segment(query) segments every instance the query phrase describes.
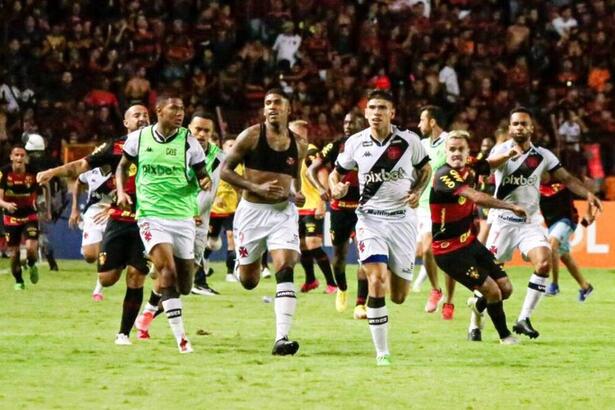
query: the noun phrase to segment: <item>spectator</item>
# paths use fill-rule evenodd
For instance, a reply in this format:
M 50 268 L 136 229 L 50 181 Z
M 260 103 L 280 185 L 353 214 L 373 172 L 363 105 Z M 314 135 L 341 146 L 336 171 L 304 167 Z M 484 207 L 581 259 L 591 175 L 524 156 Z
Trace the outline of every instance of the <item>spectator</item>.
M 288 21 L 282 24 L 283 32 L 278 35 L 273 46 L 273 49 L 276 53 L 276 60 L 279 67 L 283 69 L 283 71 L 288 71 L 296 62 L 297 54 L 302 42 L 301 36 L 294 34 L 294 22 Z

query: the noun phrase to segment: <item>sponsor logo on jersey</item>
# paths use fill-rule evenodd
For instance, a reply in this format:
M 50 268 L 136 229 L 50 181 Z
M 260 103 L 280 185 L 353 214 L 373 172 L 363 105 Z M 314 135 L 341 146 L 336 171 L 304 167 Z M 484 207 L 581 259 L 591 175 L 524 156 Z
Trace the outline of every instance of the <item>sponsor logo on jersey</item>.
M 372 155 L 370 151 L 366 151 L 365 153 L 364 151 L 363 157 L 371 157 Z
M 373 146 L 373 142 L 371 141 L 363 141 L 362 144 L 363 147 L 368 147 Z
M 382 183 L 383 182 L 395 181 L 407 178 L 407 175 L 403 168 L 399 168 L 398 170 L 386 171 L 382 169 L 378 172 L 372 172 L 361 174 L 364 183 L 368 184 L 376 182 Z
M 142 164 L 141 167 L 142 172 L 146 174 L 159 175 L 171 175 L 175 172 L 184 172 L 183 167 L 169 167 L 162 165 L 156 165 Z
M 503 180 L 501 185 L 508 185 L 525 186 L 534 185 L 538 181 L 538 177 L 534 175 L 529 177 L 525 177 L 524 175 L 507 175 Z

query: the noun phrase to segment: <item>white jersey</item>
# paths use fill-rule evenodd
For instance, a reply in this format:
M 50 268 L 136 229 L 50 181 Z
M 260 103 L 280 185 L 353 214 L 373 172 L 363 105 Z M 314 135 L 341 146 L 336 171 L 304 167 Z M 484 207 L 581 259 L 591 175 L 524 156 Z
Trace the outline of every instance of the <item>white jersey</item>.
M 360 187 L 360 198 L 357 212 L 371 213 L 375 215 L 390 216 L 405 212 L 409 207 L 406 201 L 407 196 L 415 181 L 414 170 L 420 168 L 430 160 L 419 138 L 415 133 L 405 130 L 401 130 L 395 126 L 391 126 L 391 134 L 381 143 L 372 137 L 370 127 L 349 137 L 344 146 L 344 150 L 338 155 L 336 166 L 340 171 L 358 169 L 358 175 Z
M 112 176 L 113 178 L 113 173 L 109 173 L 105 175 L 100 167 L 97 167 L 81 174 L 78 177 L 80 182 L 88 185 L 88 195 L 86 208 L 96 203 L 101 203 L 108 204 L 112 202 L 111 194 L 113 183 Z
M 524 208 L 530 217 L 531 222 L 540 218 L 540 210 L 539 206 L 540 196 L 539 190 L 541 175 L 545 172 L 552 172 L 561 167 L 560 161 L 550 150 L 530 144 L 530 149 L 519 156 L 508 160 L 495 170 L 495 180 L 496 190 L 494 196 L 498 199 L 513 203 Z M 515 143 L 512 139 L 493 147 L 490 155 L 507 153 L 514 147 Z M 520 219 L 512 211 L 498 209 L 490 211 L 512 221 Z

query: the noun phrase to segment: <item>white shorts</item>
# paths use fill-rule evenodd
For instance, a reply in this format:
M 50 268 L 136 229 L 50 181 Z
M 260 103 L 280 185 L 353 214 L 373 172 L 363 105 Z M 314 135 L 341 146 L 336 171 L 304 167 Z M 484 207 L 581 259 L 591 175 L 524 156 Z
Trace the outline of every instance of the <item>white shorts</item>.
M 492 223 L 485 247 L 486 246 L 494 255 L 497 262 L 502 263 L 509 261 L 512 257 L 514 251 L 517 247 L 525 258 L 532 249 L 542 247 L 551 248 L 547 236 L 547 229 L 541 223 L 537 222 L 526 223 L 524 222 L 513 222 L 504 220 L 499 216 L 492 217 Z
M 181 220 L 173 220 L 154 217 L 143 217 L 138 220 L 138 224 L 141 238 L 148 256 L 155 245 L 163 243 L 171 244 L 173 248 L 173 253 L 176 258 L 189 260 L 194 259 L 195 223 L 193 219 Z
M 427 234 L 432 235 L 432 226 L 431 213 L 429 208 L 422 208 L 420 207 L 415 210 L 416 211 L 418 232 L 418 240 L 420 240 Z
M 86 212 L 82 215 L 83 222 L 82 243 L 81 247 L 99 243 L 102 241 L 103 236 L 107 223 L 106 221 L 102 223 L 98 224 L 93 221 L 93 219 L 97 214 L 109 208 L 98 204 L 94 204 L 88 208 Z
M 379 216 L 358 213 L 358 221 L 356 225 L 356 233 L 360 260 L 363 264 L 368 258 L 376 256 L 386 256 L 387 267 L 395 274 L 406 281 L 412 281 L 416 250 L 417 226 L 416 215 L 411 211 L 406 211 L 406 215 L 400 218 L 387 218 Z
M 298 213 L 295 205 L 289 202 L 285 202 L 274 204 L 261 204 L 249 202 L 242 198 L 235 213 L 233 224 L 233 232 L 239 265 L 247 265 L 259 260 L 266 249 L 271 250 L 282 249 L 293 250 L 300 253 L 300 248 L 298 228 Z

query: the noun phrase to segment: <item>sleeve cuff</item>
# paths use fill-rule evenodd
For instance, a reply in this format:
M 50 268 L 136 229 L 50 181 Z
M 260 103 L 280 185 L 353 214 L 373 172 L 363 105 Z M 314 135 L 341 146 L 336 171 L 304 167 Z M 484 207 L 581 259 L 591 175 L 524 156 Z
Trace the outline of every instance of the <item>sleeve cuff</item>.
M 554 172 L 559 169 L 563 167 L 561 163 L 559 163 L 552 168 L 547 171 L 551 173 Z
M 127 160 L 128 158 L 129 160 L 134 162 L 135 161 L 137 157 L 132 155 L 128 153 L 124 150 L 123 151 L 123 155 L 126 156 Z
M 419 169 L 423 167 L 424 165 L 430 161 L 430 157 L 429 156 L 425 156 L 420 162 L 414 165 L 415 170 L 416 169 Z
M 335 168 L 335 169 L 338 173 L 343 175 L 344 174 L 349 173 L 347 172 L 351 171 L 343 167 L 338 163 L 336 161 Z

